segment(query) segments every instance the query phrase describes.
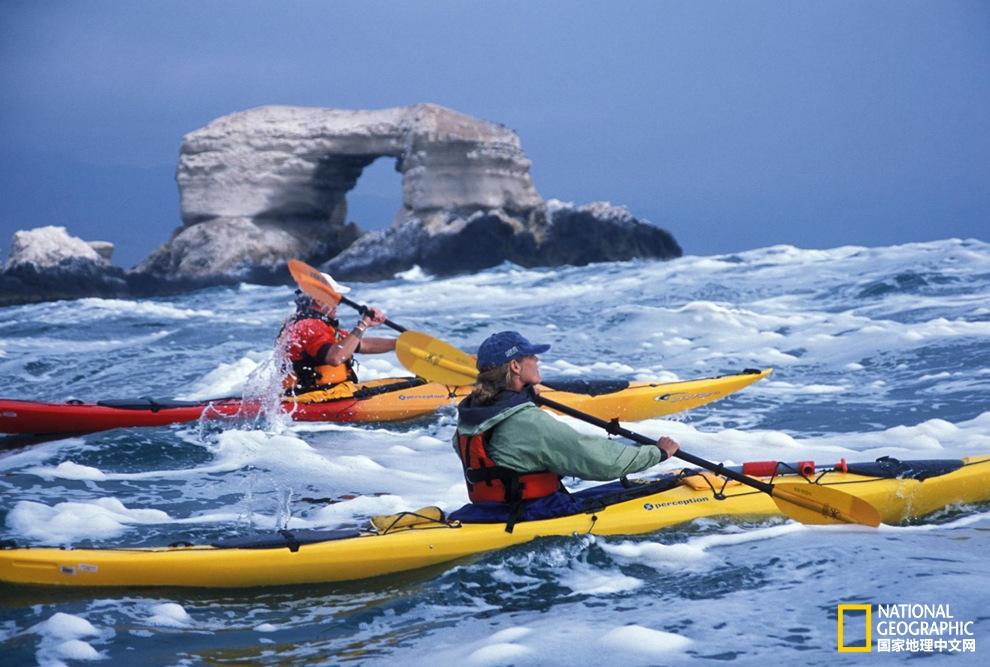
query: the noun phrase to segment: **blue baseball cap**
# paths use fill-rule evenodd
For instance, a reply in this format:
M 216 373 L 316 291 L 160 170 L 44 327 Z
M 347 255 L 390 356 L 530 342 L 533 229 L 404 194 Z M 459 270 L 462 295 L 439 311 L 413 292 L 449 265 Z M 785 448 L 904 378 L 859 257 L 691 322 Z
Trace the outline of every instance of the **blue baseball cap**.
M 503 331 L 492 334 L 482 342 L 478 349 L 476 366 L 480 370 L 486 370 L 506 363 L 514 359 L 540 354 L 549 350 L 551 346 L 547 344 L 536 344 L 532 343 L 516 331 Z

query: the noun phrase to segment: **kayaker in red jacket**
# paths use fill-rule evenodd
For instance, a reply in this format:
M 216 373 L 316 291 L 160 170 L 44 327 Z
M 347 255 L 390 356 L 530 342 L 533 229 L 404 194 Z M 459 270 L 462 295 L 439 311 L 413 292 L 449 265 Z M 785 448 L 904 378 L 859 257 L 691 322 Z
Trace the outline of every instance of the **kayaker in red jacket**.
M 383 323 L 387 316 L 379 308 L 370 308 L 350 331 L 340 329 L 335 307 L 321 305 L 297 289 L 296 296 L 296 313 L 280 333 L 279 344 L 284 350 L 292 368 L 284 383 L 287 393 L 298 394 L 317 391 L 343 395 L 352 389 L 349 384 L 357 381 L 353 357 L 354 353 L 369 354 L 392 352 L 395 348 L 395 339 L 387 338 L 364 337 L 367 330 Z M 333 288 L 341 294 L 350 289 L 335 283 Z M 321 401 L 333 396 L 322 394 Z

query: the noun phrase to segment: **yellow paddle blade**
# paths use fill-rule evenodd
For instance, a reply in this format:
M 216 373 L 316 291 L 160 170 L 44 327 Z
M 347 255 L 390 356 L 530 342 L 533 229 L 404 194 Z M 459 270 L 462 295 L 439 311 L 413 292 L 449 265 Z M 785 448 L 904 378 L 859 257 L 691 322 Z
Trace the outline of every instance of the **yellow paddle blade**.
M 773 485 L 772 496 L 778 507 L 783 513 L 801 523 L 814 525 L 848 523 L 865 525 L 875 527 L 881 523 L 880 515 L 876 508 L 865 500 L 839 490 L 811 483 L 778 483 Z
M 476 361 L 474 357 L 463 352 L 452 345 L 423 333 L 414 331 L 405 331 L 398 337 L 396 345 L 396 355 L 403 366 L 418 376 L 432 382 L 449 385 L 465 385 L 474 384 L 477 376 Z

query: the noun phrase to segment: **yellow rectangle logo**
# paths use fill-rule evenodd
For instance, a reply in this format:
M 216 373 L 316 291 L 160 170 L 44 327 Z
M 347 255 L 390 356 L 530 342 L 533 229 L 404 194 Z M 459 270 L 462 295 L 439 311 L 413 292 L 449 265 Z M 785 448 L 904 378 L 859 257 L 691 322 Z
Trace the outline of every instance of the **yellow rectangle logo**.
M 837 652 L 872 652 L 872 605 L 868 603 L 865 604 L 839 604 L 837 610 Z M 859 646 L 846 646 L 844 640 L 844 613 L 847 611 L 865 611 L 865 645 Z

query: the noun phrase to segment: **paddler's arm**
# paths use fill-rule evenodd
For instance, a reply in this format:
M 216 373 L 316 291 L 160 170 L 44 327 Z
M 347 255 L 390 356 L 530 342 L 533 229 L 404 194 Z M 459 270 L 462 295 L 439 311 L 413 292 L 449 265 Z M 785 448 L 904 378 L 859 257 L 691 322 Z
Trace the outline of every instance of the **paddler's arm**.
M 378 308 L 370 308 L 348 334 L 337 343 L 329 348 L 325 357 L 325 363 L 332 365 L 338 365 L 342 364 L 352 357 L 355 352 L 359 351 L 363 353 L 387 352 L 395 349 L 395 341 L 391 339 L 373 338 L 363 339 L 365 332 L 370 328 L 378 326 L 386 320 L 386 314 Z
M 632 446 L 600 436 L 582 434 L 535 406 L 531 409 L 522 410 L 498 426 L 492 436 L 491 455 L 499 464 L 523 471 L 550 470 L 564 476 L 573 476 L 589 480 L 610 480 L 644 470 L 660 462 L 665 457 L 660 448 L 655 446 Z
M 391 352 L 395 350 L 396 346 L 396 339 L 392 338 L 363 338 L 357 351 L 362 354 L 371 354 Z

